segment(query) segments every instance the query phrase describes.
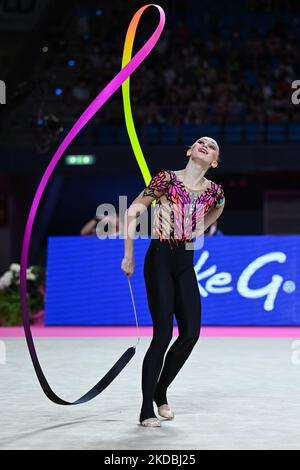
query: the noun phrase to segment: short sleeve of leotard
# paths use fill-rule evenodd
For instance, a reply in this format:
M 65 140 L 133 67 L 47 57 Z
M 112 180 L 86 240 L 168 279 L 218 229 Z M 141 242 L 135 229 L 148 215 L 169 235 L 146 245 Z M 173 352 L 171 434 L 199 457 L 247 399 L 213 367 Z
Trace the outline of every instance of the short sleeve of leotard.
M 218 187 L 216 200 L 215 201 L 214 207 L 217 208 L 221 207 L 225 202 L 225 196 L 223 188 L 220 184 Z
M 166 193 L 169 185 L 170 177 L 167 171 L 163 170 L 160 170 L 151 180 L 147 187 L 145 188 L 143 192 L 143 196 L 151 196 L 155 199 L 159 199 L 164 193 Z

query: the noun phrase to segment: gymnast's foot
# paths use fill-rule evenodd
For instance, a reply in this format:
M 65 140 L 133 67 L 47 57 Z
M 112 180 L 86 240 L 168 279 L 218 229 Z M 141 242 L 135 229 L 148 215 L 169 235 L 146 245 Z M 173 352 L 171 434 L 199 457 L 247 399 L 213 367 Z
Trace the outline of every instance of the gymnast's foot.
M 139 421 L 142 426 L 149 427 L 161 427 L 161 425 L 160 421 L 156 416 L 154 413 L 154 410 L 152 413 L 148 413 L 148 414 L 141 411 L 139 418 Z
M 174 419 L 174 414 L 168 404 L 167 397 L 165 393 L 160 395 L 157 390 L 154 395 L 154 400 L 157 405 L 158 410 L 158 414 L 164 418 L 169 419 Z
M 175 416 L 168 404 L 164 404 L 158 407 L 158 414 L 163 417 L 170 420 L 174 419 Z
M 161 424 L 159 419 L 155 417 L 151 417 L 141 421 L 141 425 L 145 427 L 161 427 Z
M 174 419 L 175 416 L 167 402 L 166 394 L 159 396 L 159 395 L 156 391 L 154 398 L 154 400 L 158 407 L 158 414 L 163 417 L 170 420 L 173 419 Z

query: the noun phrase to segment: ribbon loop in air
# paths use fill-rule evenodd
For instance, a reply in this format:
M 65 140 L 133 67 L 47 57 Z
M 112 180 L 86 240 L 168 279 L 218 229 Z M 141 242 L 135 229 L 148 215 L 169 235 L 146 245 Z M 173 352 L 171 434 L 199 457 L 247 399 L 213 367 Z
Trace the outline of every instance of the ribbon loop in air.
M 29 213 L 28 219 L 26 224 L 21 254 L 20 285 L 21 306 L 25 335 L 29 351 L 35 371 L 41 386 L 47 397 L 56 404 L 65 405 L 74 405 L 87 402 L 102 392 L 114 379 L 122 370 L 131 359 L 135 353 L 135 347 L 131 347 L 126 351 L 109 371 L 96 385 L 80 398 L 73 402 L 69 402 L 62 399 L 53 392 L 43 372 L 38 359 L 32 336 L 29 319 L 26 300 L 27 288 L 26 271 L 32 230 L 38 207 L 49 179 L 63 154 L 76 136 L 94 115 L 129 77 L 145 59 L 154 47 L 160 36 L 163 30 L 165 22 L 165 15 L 163 10 L 160 6 L 153 4 L 148 4 L 139 9 L 135 14 L 129 26 L 126 38 L 124 50 L 127 50 L 127 44 L 132 46 L 137 26 L 141 16 L 148 7 L 155 6 L 159 11 L 160 17 L 158 25 L 154 32 L 144 45 L 109 83 L 105 87 L 82 114 L 59 146 L 42 177 L 34 197 Z

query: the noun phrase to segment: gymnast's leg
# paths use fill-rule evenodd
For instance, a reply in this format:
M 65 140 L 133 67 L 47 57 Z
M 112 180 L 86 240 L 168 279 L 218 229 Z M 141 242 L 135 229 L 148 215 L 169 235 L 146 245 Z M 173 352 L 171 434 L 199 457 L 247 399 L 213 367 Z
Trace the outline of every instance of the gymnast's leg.
M 144 358 L 142 368 L 142 387 L 143 401 L 140 416 L 140 422 L 151 417 L 156 417 L 153 406 L 154 395 L 155 389 L 162 366 L 165 353 L 172 338 L 173 326 L 174 300 L 174 281 L 168 268 L 166 254 L 160 248 L 158 252 L 150 248 L 146 254 L 144 266 L 144 273 L 148 303 L 153 323 L 153 337 L 149 347 Z
M 178 326 L 179 336 L 172 345 L 167 353 L 164 364 L 155 392 L 154 400 L 158 406 L 168 404 L 167 397 L 167 389 L 178 373 L 189 356 L 197 341 L 200 335 L 201 323 L 201 301 L 199 289 L 195 272 L 193 266 L 190 266 L 175 279 L 175 314 Z

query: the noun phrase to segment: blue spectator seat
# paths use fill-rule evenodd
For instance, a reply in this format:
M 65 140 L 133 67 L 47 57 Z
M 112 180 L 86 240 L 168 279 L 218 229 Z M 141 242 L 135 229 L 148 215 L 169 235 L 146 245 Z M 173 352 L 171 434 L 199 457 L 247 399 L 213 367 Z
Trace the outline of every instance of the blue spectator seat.
M 269 142 L 284 142 L 286 139 L 286 126 L 285 124 L 275 123 L 270 123 L 268 124 L 267 125 L 267 131 L 266 135 L 268 143 Z
M 221 125 L 219 124 L 203 124 L 205 125 L 201 125 L 199 131 L 200 129 L 199 136 L 197 137 L 206 136 L 213 138 L 218 141 L 221 137 Z
M 237 143 L 242 141 L 243 133 L 243 129 L 242 125 L 238 124 L 225 124 L 224 129 L 224 142 L 233 143 Z
M 255 123 L 247 123 L 245 126 L 245 130 L 246 138 L 247 142 L 252 143 L 258 142 L 261 138 L 261 129 L 259 124 Z
M 165 125 L 161 125 L 161 134 L 160 139 L 161 143 L 171 144 L 172 143 L 176 144 L 179 140 L 179 129 L 181 129 L 177 126 Z
M 118 126 L 117 133 L 117 143 L 122 144 L 127 144 L 130 142 L 126 127 L 125 125 L 121 125 L 123 126 Z
M 293 142 L 300 142 L 300 123 L 290 123 L 288 129 L 288 141 Z
M 199 139 L 199 127 L 198 125 L 190 124 L 183 124 L 182 128 L 181 129 L 181 134 L 183 143 L 187 145 L 190 145 L 195 142 L 198 137 Z
M 98 125 L 96 131 L 96 136 L 97 144 L 112 144 L 116 143 L 116 127 L 112 125 L 107 125 L 101 126 L 103 125 Z
M 144 126 L 143 131 L 146 142 L 151 145 L 157 144 L 159 143 L 159 139 L 160 129 L 158 125 L 154 124 L 146 124 L 148 125 Z

